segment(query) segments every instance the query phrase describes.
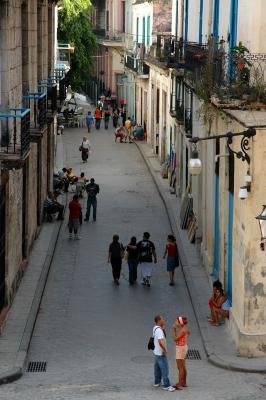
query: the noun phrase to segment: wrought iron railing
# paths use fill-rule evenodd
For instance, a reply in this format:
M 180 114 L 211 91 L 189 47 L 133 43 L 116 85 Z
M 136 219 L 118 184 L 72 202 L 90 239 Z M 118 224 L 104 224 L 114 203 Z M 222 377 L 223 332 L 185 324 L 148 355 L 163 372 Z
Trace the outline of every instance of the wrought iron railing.
M 0 114 L 1 128 L 1 132 L 0 155 L 16 155 L 22 158 L 28 153 L 30 146 L 30 109 L 26 108 L 11 108 L 9 114 Z
M 53 112 L 55 112 L 57 109 L 57 85 L 56 83 L 52 83 L 47 86 L 47 107 L 48 111 Z
M 223 44 L 214 45 L 210 44 L 204 46 L 193 43 L 185 43 L 184 47 L 185 69 L 186 76 L 194 81 L 194 88 L 199 95 L 210 99 L 211 97 L 215 98 L 218 103 L 226 105 L 230 103 L 230 107 L 240 107 L 266 105 L 266 54 L 252 54 L 247 51 L 242 54 L 237 50 L 232 49 L 228 54 L 224 49 Z
M 62 76 L 59 80 L 59 99 L 60 103 L 63 103 L 66 98 L 66 89 L 65 78 L 63 77 Z
M 28 109 L 33 107 L 33 120 L 31 123 L 30 128 L 42 130 L 46 125 L 47 103 L 47 97 L 46 93 L 43 93 L 40 92 L 36 93 L 30 93 L 26 96 L 23 96 L 23 99 L 27 101 L 27 105 Z
M 141 75 L 148 75 L 149 73 L 149 66 L 142 60 L 135 57 L 134 56 L 134 55 L 127 54 L 125 58 L 125 67 Z
M 184 124 L 185 128 L 186 136 L 191 137 L 192 135 L 192 114 L 191 109 L 186 108 L 184 111 Z
M 156 57 L 158 61 L 164 63 L 167 67 L 178 68 L 182 66 L 183 60 L 183 41 L 177 40 L 174 36 L 166 35 L 157 35 L 156 44 Z

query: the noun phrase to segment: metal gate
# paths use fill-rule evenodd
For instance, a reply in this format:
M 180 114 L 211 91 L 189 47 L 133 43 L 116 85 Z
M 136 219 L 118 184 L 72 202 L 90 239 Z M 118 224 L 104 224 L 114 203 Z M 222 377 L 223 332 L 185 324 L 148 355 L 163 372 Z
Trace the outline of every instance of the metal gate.
M 5 304 L 5 218 L 5 188 L 4 186 L 0 186 L 0 311 L 1 311 Z

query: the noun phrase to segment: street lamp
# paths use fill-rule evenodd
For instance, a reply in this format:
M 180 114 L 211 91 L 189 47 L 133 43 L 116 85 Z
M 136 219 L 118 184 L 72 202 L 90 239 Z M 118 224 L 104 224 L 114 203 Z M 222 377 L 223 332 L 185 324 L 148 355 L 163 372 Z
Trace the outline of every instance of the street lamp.
M 260 229 L 261 233 L 261 249 L 264 250 L 264 241 L 266 241 L 266 205 L 263 205 L 263 209 L 260 215 L 259 214 L 256 218 L 259 222 Z
M 199 157 L 196 145 L 195 143 L 192 151 L 191 158 L 189 161 L 188 165 L 188 169 L 189 173 L 193 176 L 196 176 L 200 174 L 202 169 L 202 163 Z
M 246 153 L 249 149 L 249 140 L 256 135 L 256 131 L 254 128 L 250 128 L 245 131 L 236 133 L 229 132 L 223 135 L 219 135 L 206 137 L 202 138 L 196 137 L 192 137 L 189 141 L 193 146 L 192 157 L 189 162 L 189 169 L 191 165 L 191 174 L 198 175 L 201 171 L 201 162 L 198 156 L 196 144 L 200 141 L 212 140 L 216 140 L 222 138 L 227 138 L 227 147 L 230 155 L 235 155 L 239 159 L 248 163 L 249 166 L 250 162 L 250 156 Z M 233 150 L 231 146 L 233 142 L 233 138 L 237 136 L 242 136 L 241 142 L 240 147 L 241 145 L 241 150 L 237 151 Z M 249 185 L 252 178 L 247 178 Z

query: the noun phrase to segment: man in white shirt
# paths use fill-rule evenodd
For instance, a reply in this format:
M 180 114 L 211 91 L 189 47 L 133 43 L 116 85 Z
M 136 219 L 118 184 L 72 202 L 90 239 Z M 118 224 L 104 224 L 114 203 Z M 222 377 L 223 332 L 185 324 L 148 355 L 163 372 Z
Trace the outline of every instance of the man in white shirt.
M 175 391 L 175 388 L 170 385 L 169 376 L 169 370 L 167 358 L 167 347 L 165 334 L 164 329 L 164 320 L 162 316 L 158 315 L 155 318 L 155 325 L 153 329 L 154 347 L 153 353 L 155 357 L 154 364 L 154 379 L 155 377 L 154 387 L 158 387 L 161 385 L 161 381 L 163 378 L 163 389 L 169 391 Z

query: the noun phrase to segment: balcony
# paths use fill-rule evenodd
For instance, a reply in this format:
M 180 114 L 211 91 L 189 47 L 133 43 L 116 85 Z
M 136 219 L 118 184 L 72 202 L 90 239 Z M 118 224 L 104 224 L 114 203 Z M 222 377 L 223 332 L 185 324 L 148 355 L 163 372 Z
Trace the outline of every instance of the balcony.
M 206 66 L 209 57 L 209 53 L 208 46 L 206 45 L 201 45 L 196 43 L 192 43 L 186 42 L 184 45 L 184 63 L 185 69 L 194 72 L 201 69 Z
M 252 54 L 241 43 L 229 52 L 225 51 L 223 43 L 215 44 L 211 42 L 204 46 L 193 43 L 185 43 L 185 71 L 186 79 L 191 81 L 196 93 L 205 101 L 211 102 L 216 106 L 220 108 L 237 109 L 266 109 L 266 54 Z
M 148 76 L 149 74 L 149 66 L 142 60 L 138 58 L 134 57 L 134 55 L 132 54 L 127 54 L 125 58 L 125 67 L 129 69 L 139 75 L 143 77 L 143 78 Z
M 27 101 L 27 107 L 33 111 L 33 120 L 30 124 L 30 133 L 32 141 L 36 141 L 36 138 L 43 137 L 46 130 L 47 124 L 47 97 L 46 93 L 30 93 L 22 98 Z
M 172 94 L 171 99 L 170 109 L 170 113 L 171 117 L 176 118 L 179 124 L 183 125 L 184 123 L 184 105 L 182 100 L 180 99 L 176 99 L 176 96 Z
M 1 131 L 0 144 L 0 160 L 7 169 L 18 169 L 22 167 L 25 161 L 29 154 L 30 148 L 30 109 L 24 108 L 11 108 L 8 114 L 0 114 Z
M 106 36 L 106 30 L 103 28 L 94 28 L 92 31 L 96 37 L 100 39 L 104 39 Z
M 168 35 L 157 35 L 155 43 L 151 46 L 147 55 L 148 61 L 156 64 L 162 68 L 172 68 L 180 71 L 180 76 L 184 75 L 183 74 L 184 63 L 183 56 L 183 41 L 177 40 L 174 36 Z
M 56 83 L 52 83 L 47 85 L 47 123 L 50 124 L 53 122 L 55 114 L 56 114 L 57 110 L 57 85 Z
M 59 79 L 59 83 L 58 98 L 60 105 L 61 106 L 65 100 L 66 98 L 66 88 L 65 79 L 64 77 L 60 77 Z

